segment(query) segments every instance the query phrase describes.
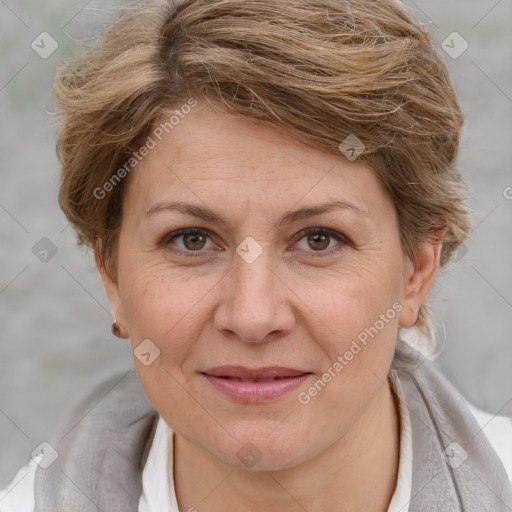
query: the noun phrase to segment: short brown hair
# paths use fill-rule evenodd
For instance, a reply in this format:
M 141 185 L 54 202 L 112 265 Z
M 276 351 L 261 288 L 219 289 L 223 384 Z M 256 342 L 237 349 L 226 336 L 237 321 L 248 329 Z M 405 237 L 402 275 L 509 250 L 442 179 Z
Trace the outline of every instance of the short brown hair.
M 310 146 L 340 155 L 340 146 L 350 135 L 365 146 L 360 158 L 370 163 L 390 193 L 399 218 L 401 238 L 405 254 L 412 258 L 419 243 L 442 233 L 441 265 L 445 265 L 456 247 L 463 242 L 469 230 L 466 194 L 455 166 L 463 118 L 445 65 L 427 31 L 410 11 L 397 0 L 187 0 L 176 7 L 171 1 L 143 1 L 126 8 L 93 48 L 63 63 L 57 75 L 54 86 L 59 124 L 57 151 L 62 167 L 59 203 L 78 235 L 78 242 L 97 249 L 100 240 L 102 263 L 115 275 L 117 237 L 121 226 L 123 180 L 99 200 L 95 193 L 128 161 L 163 114 L 183 104 L 190 97 L 208 101 L 210 106 L 290 132 Z M 423 305 L 416 325 L 425 328 L 428 317 Z

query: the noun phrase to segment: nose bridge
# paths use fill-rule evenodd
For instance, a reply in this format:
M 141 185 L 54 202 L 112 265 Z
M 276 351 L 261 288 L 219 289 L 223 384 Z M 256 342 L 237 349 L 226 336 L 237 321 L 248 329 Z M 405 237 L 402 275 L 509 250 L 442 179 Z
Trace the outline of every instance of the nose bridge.
M 216 319 L 217 328 L 222 330 L 237 334 L 240 339 L 253 342 L 264 341 L 267 336 L 275 331 L 284 331 L 289 329 L 293 323 L 293 313 L 289 310 L 275 274 L 271 251 L 268 247 L 259 249 L 255 246 L 254 241 L 249 241 L 248 245 L 240 244 L 234 257 L 233 267 L 223 292 Z
M 270 258 L 269 251 L 267 250 L 252 261 L 247 261 L 242 257 L 238 257 L 238 261 L 236 261 L 233 273 L 234 289 L 239 299 L 244 300 L 251 303 L 259 309 L 264 305 L 269 306 L 272 299 L 272 293 L 275 277 L 270 268 L 271 263 Z M 257 299 L 265 299 L 265 301 L 255 300 Z

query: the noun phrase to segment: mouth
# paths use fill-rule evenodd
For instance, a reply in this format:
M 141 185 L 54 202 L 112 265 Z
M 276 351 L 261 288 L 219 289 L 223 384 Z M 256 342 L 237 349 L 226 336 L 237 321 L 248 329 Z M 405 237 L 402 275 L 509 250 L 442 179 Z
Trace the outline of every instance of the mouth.
M 200 373 L 215 389 L 224 395 L 238 402 L 245 403 L 257 403 L 273 401 L 292 391 L 305 381 L 312 373 L 307 371 L 276 366 L 254 369 L 238 366 L 223 366 L 210 369 Z

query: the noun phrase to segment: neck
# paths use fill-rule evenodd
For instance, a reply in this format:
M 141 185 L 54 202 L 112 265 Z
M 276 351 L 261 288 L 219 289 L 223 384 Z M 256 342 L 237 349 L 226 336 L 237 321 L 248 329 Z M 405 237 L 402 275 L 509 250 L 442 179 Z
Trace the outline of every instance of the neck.
M 294 512 L 302 510 L 327 510 L 348 512 L 364 510 L 383 512 L 387 510 L 396 486 L 399 456 L 399 411 L 396 399 L 388 380 L 388 386 L 383 386 L 363 415 L 350 431 L 324 452 L 300 465 L 282 471 L 247 471 L 235 469 L 223 464 L 202 449 L 175 433 L 174 456 L 174 474 L 176 494 L 180 511 L 223 512 L 234 509 L 246 512 L 264 511 L 269 512 Z

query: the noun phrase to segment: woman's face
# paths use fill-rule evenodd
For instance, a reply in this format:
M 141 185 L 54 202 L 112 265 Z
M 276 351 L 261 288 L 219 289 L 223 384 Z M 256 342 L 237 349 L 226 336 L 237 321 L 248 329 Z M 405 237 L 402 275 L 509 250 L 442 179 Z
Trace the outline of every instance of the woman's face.
M 370 166 L 310 148 L 290 136 L 251 121 L 220 114 L 201 103 L 160 140 L 131 174 L 123 204 L 123 220 L 119 239 L 117 284 L 102 272 L 118 323 L 129 332 L 137 371 L 148 398 L 171 428 L 197 447 L 229 466 L 242 468 L 283 469 L 314 458 L 343 438 L 378 400 L 392 360 L 398 326 L 411 326 L 433 281 L 438 253 L 436 246 L 424 246 L 417 261 L 411 262 L 402 254 L 397 217 L 391 200 Z

